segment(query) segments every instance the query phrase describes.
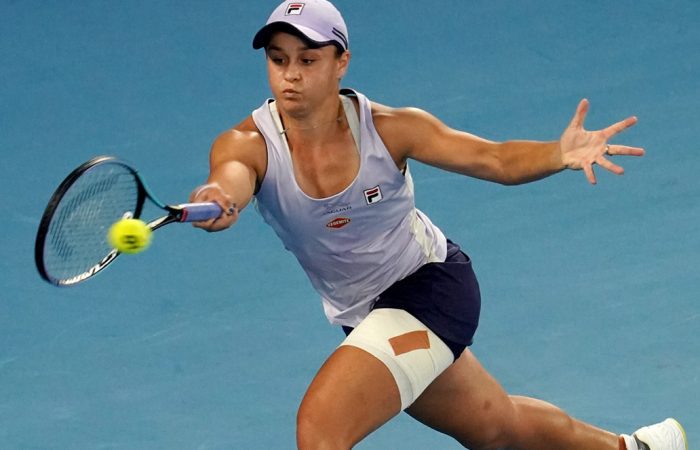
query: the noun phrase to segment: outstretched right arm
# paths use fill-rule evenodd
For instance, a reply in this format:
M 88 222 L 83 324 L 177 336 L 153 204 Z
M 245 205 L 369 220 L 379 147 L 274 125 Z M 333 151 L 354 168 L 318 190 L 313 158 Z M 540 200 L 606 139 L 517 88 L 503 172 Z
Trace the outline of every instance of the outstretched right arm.
M 215 202 L 221 206 L 223 211 L 222 215 L 217 218 L 206 221 L 194 223 L 194 226 L 210 231 L 219 231 L 227 228 L 234 224 L 238 218 L 239 211 L 243 210 L 251 200 L 256 190 L 256 186 L 262 181 L 266 168 L 266 149 L 264 139 L 257 130 L 250 117 L 239 125 L 219 136 L 212 146 L 210 156 L 210 172 L 207 183 L 194 189 L 190 197 L 190 202 Z

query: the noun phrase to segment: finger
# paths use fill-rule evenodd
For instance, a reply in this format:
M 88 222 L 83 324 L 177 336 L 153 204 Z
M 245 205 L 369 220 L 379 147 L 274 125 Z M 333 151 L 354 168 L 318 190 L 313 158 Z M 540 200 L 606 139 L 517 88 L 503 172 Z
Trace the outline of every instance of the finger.
M 645 150 L 643 148 L 633 147 L 618 145 L 609 145 L 607 152 L 610 155 L 635 156 L 642 156 L 645 154 Z
M 207 230 L 211 229 L 216 220 L 217 219 L 208 219 L 210 220 L 203 221 L 191 222 L 191 223 L 194 227 L 203 229 Z
M 590 184 L 596 184 L 596 178 L 591 164 L 587 164 L 582 166 L 582 168 Z
M 220 231 L 227 228 L 231 226 L 237 222 L 239 216 L 239 212 L 235 205 L 230 205 L 227 210 L 222 208 L 222 214 L 218 217 L 212 220 L 209 226 L 209 231 Z
M 222 210 L 222 216 L 226 215 L 231 216 L 238 212 L 236 203 L 233 203 L 227 196 L 224 199 L 220 198 L 213 199 L 213 201 L 219 205 Z
M 620 175 L 624 174 L 624 170 L 621 166 L 617 165 L 606 159 L 602 157 L 595 161 L 598 165 L 611 172 L 617 174 L 615 175 Z
M 636 124 L 638 120 L 636 116 L 632 116 L 627 118 L 612 125 L 611 125 L 603 130 L 603 134 L 607 140 L 619 133 Z
M 570 127 L 579 128 L 583 128 L 586 116 L 588 112 L 589 108 L 589 103 L 587 99 L 582 99 L 579 103 L 570 124 Z
M 218 218 L 205 221 L 195 222 L 192 223 L 194 227 L 200 228 L 206 231 L 211 232 L 215 232 L 223 230 L 231 226 L 237 221 L 238 217 L 237 213 L 233 216 L 223 215 Z

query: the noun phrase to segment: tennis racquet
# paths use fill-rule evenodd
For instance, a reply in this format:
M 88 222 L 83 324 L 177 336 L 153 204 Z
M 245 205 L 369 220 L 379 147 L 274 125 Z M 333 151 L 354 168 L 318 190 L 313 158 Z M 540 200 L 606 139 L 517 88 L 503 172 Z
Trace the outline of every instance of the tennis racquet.
M 42 217 L 37 234 L 35 246 L 35 261 L 39 273 L 44 280 L 56 286 L 71 286 L 86 280 L 100 272 L 121 254 L 107 242 L 107 233 L 112 224 L 124 218 L 140 218 L 146 198 L 168 214 L 147 223 L 151 231 L 174 222 L 194 222 L 218 217 L 223 211 L 217 203 L 191 203 L 175 205 L 165 205 L 154 196 L 136 170 L 123 161 L 111 156 L 100 156 L 85 162 L 70 173 L 53 194 Z

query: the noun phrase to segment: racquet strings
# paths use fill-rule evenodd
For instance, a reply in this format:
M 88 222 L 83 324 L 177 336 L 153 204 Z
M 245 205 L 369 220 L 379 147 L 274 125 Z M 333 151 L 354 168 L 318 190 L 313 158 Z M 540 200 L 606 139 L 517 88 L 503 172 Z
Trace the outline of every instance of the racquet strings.
M 60 280 L 66 280 L 86 272 L 102 261 L 113 249 L 107 241 L 107 233 L 112 224 L 124 217 L 133 215 L 139 200 L 139 186 L 134 174 L 126 167 L 120 164 L 105 163 L 93 166 L 76 179 L 60 200 L 53 214 L 48 230 L 44 250 L 44 265 L 50 277 Z

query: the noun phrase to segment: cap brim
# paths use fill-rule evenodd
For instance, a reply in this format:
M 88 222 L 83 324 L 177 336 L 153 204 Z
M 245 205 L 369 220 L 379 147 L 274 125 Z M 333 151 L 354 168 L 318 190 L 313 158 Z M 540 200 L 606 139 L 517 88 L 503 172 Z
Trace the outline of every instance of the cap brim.
M 253 40 L 253 49 L 259 49 L 267 46 L 273 34 L 277 32 L 285 32 L 305 38 L 318 46 L 336 43 L 334 40 L 329 40 L 317 32 L 309 28 L 299 25 L 294 25 L 287 22 L 278 21 L 267 24 L 256 33 Z

